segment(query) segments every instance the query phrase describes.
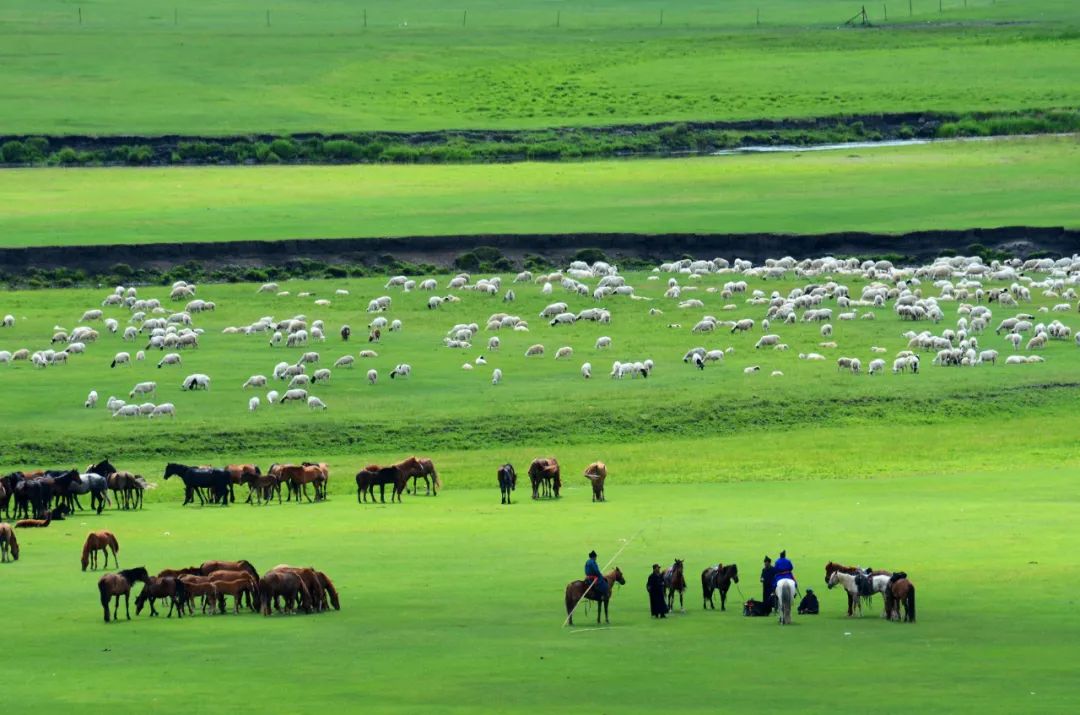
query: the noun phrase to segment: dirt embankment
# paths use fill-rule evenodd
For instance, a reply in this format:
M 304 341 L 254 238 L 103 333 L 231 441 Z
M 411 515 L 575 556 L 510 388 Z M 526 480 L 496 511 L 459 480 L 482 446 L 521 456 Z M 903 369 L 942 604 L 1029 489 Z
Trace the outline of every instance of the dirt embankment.
M 315 239 L 198 243 L 16 248 L 0 249 L 0 271 L 17 272 L 30 268 L 53 269 L 61 267 L 96 272 L 105 271 L 120 263 L 136 268 L 165 269 L 194 260 L 209 268 L 228 265 L 267 266 L 305 258 L 331 263 L 378 264 L 388 256 L 416 263 L 424 262 L 449 267 L 457 256 L 482 246 L 493 247 L 518 264 L 529 253 L 561 263 L 582 248 L 600 249 L 612 260 L 635 258 L 658 262 L 688 255 L 701 258 L 737 257 L 757 262 L 789 255 L 799 258 L 826 256 L 897 256 L 910 261 L 931 259 L 949 250 L 962 254 L 971 252 L 973 244 L 1023 258 L 1037 252 L 1065 255 L 1080 252 L 1080 230 L 1057 227 L 1006 227 L 952 231 L 925 231 L 902 234 L 883 234 L 852 232 L 808 235 L 792 234 L 672 234 L 584 233 L 548 235 L 461 235 Z

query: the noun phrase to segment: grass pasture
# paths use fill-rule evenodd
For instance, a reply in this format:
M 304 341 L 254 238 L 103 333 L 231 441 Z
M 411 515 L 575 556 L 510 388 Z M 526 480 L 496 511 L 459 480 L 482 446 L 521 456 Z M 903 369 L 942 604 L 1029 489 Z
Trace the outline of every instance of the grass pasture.
M 595 232 L 692 233 L 877 231 L 890 232 L 1016 225 L 1076 227 L 1080 218 L 1074 197 L 1080 188 L 1075 170 L 1080 147 L 1075 137 L 1041 137 L 789 154 L 560 164 L 531 163 L 475 166 L 222 167 L 130 169 L 15 169 L 0 171 L 0 247 L 406 235 Z
M 5 48 L 5 81 L 0 110 L 0 134 L 217 135 L 259 132 L 524 128 L 940 110 L 974 111 L 1074 107 L 1078 94 L 1075 60 L 1080 11 L 1067 0 L 944 0 L 911 0 L 885 4 L 866 5 L 876 27 L 867 31 L 837 28 L 863 4 L 836 0 L 617 1 L 573 2 L 475 0 L 454 5 L 426 0 L 309 3 L 291 0 L 269 4 L 242 0 L 189 4 L 112 0 L 78 4 L 57 0 L 13 0 L 0 8 L 0 42 Z

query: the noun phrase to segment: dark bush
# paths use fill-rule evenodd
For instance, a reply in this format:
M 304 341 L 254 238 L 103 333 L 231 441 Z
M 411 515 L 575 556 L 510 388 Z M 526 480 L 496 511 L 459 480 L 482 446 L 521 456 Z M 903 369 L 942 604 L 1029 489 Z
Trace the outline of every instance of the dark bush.
M 287 162 L 292 160 L 298 155 L 298 149 L 296 145 L 292 140 L 283 138 L 273 140 L 270 144 L 270 150 L 278 157 L 282 160 Z
M 17 140 L 12 140 L 0 145 L 0 158 L 4 163 L 19 164 L 28 163 L 33 160 L 33 154 L 31 149 L 22 142 Z
M 577 251 L 573 256 L 573 260 L 582 261 L 591 265 L 597 261 L 608 262 L 608 259 L 606 255 L 602 250 L 595 248 L 585 248 Z

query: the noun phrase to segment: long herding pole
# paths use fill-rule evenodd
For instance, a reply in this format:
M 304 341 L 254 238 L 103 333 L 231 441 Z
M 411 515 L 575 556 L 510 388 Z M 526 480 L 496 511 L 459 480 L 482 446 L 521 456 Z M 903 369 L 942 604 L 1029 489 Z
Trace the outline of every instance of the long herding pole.
M 637 533 L 628 540 L 622 546 L 600 571 L 604 572 L 611 565 L 626 548 L 632 542 L 643 532 L 645 527 L 643 527 Z M 563 624 L 563 628 L 567 626 L 578 606 L 585 600 L 587 595 L 597 581 L 592 581 L 583 593 L 575 605 L 568 614 Z

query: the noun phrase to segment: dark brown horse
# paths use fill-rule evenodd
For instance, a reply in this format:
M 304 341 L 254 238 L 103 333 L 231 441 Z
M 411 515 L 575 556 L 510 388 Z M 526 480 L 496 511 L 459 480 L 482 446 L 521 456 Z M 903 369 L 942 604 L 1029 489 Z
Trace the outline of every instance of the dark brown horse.
M 904 572 L 896 572 L 892 576 L 885 592 L 886 602 L 885 608 L 887 617 L 891 620 L 900 621 L 900 606 L 903 605 L 904 611 L 903 622 L 916 622 L 915 588 Z
M 180 619 L 183 615 L 183 604 L 185 594 L 183 584 L 175 577 L 158 577 L 148 578 L 136 601 L 136 612 L 138 616 L 149 601 L 151 617 L 158 615 L 155 605 L 157 599 L 168 599 L 169 609 L 166 617 L 171 617 L 174 607 Z
M 684 562 L 680 559 L 676 559 L 671 567 L 670 567 L 663 572 L 664 585 L 667 591 L 667 602 L 668 610 L 672 612 L 675 593 L 677 592 L 679 596 L 680 606 L 680 611 L 685 612 L 684 601 L 684 593 L 686 589 L 686 584 L 684 576 Z
M 307 491 L 307 484 L 313 484 L 315 492 L 315 501 L 325 500 L 325 492 L 322 488 L 327 479 L 327 472 L 324 472 L 323 467 L 317 464 L 308 463 L 299 465 L 285 464 L 274 464 L 269 468 L 268 473 L 280 479 L 289 483 L 290 494 L 295 494 L 296 500 L 299 505 L 301 498 L 301 493 L 308 502 L 313 502 Z
M 431 459 L 412 456 L 394 465 L 402 472 L 406 479 L 412 478 L 413 482 L 411 493 L 417 495 L 417 480 L 422 477 L 425 481 L 426 493 L 437 496 L 438 490 L 442 485 L 441 479 L 438 474 Z
M 99 579 L 98 586 L 101 604 L 104 610 L 104 620 L 107 624 L 110 620 L 108 605 L 110 598 L 116 598 L 113 612 L 113 620 L 117 620 L 117 615 L 120 595 L 124 596 L 126 616 L 130 621 L 129 598 L 132 584 L 137 581 L 146 582 L 150 579 L 144 566 L 135 568 L 123 570 L 116 573 L 106 574 Z
M 299 577 L 310 596 L 309 607 L 310 611 L 320 612 L 329 609 L 326 591 L 318 574 L 312 567 L 295 567 L 283 564 L 275 567 L 271 572 L 283 572 L 292 573 Z
M 606 500 L 604 494 L 604 486 L 607 475 L 607 471 L 605 463 L 597 461 L 591 464 L 584 470 L 584 476 L 590 481 L 593 494 L 591 499 L 595 502 L 602 502 Z
M 263 575 L 259 582 L 259 589 L 261 596 L 261 608 L 264 616 L 271 616 L 271 604 L 279 597 L 285 599 L 284 612 L 288 613 L 299 608 L 310 611 L 311 595 L 301 578 L 294 573 L 286 571 L 270 571 Z
M 606 623 L 610 622 L 608 618 L 608 609 L 614 583 L 625 585 L 625 580 L 620 569 L 617 567 L 603 576 L 608 585 L 605 592 L 601 597 L 596 594 L 587 581 L 583 580 L 572 581 L 567 585 L 565 593 L 565 605 L 568 616 L 567 623 L 573 626 L 572 615 L 578 604 L 583 598 L 598 602 L 597 621 L 599 625 L 602 611 Z
M 260 600 L 258 588 L 258 580 L 246 571 L 218 570 L 210 573 L 206 576 L 216 589 L 218 602 L 218 613 L 225 613 L 226 609 L 225 596 L 232 596 L 234 600 L 234 612 L 238 614 L 245 597 L 249 608 L 253 611 L 259 610 Z
M 718 564 L 707 568 L 702 573 L 701 578 L 703 593 L 703 608 L 710 608 L 715 610 L 713 599 L 713 592 L 718 590 L 721 600 L 721 611 L 726 610 L 726 598 L 732 582 L 738 584 L 739 580 L 737 565 L 733 564 Z
M 561 486 L 561 476 L 559 464 L 555 458 L 537 458 L 531 464 L 528 472 L 532 485 L 532 499 L 540 499 L 542 490 L 542 496 L 550 496 L 559 497 Z
M 217 602 L 218 591 L 212 580 L 206 576 L 184 574 L 176 578 L 182 583 L 185 593 L 184 602 L 188 607 L 189 613 L 194 613 L 192 598 L 196 596 L 201 596 L 203 600 L 201 609 L 204 615 L 209 607 L 212 614 Z
M 86 570 L 88 566 L 96 570 L 98 566 L 98 551 L 103 552 L 105 561 L 103 567 L 107 568 L 108 553 L 111 548 L 114 559 L 114 566 L 118 567 L 117 553 L 119 549 L 118 541 L 113 533 L 105 530 L 88 532 L 82 551 L 81 560 L 82 571 Z
M 4 523 L 0 523 L 0 563 L 9 561 L 9 553 L 11 561 L 18 561 L 19 557 L 19 545 L 13 528 L 8 524 Z
M 396 499 L 400 502 L 408 480 L 396 466 L 382 467 L 375 465 L 369 465 L 355 475 L 358 492 L 358 503 L 366 502 L 368 495 L 374 504 L 374 486 L 380 486 L 380 501 L 385 504 L 385 485 L 392 485 L 392 503 Z

